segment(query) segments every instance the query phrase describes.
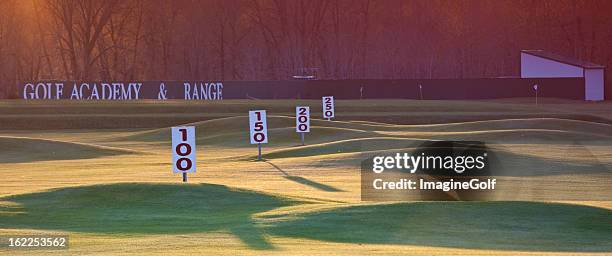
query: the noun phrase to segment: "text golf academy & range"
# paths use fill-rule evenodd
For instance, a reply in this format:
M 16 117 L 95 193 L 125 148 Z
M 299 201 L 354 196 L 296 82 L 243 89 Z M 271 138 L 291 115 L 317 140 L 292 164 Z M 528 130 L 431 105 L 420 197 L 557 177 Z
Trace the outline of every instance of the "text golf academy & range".
M 75 100 L 124 100 L 157 99 L 161 100 L 172 99 L 199 100 L 223 100 L 223 82 L 209 82 L 199 81 L 193 82 L 189 81 L 181 82 L 174 81 L 164 82 L 153 82 L 149 81 L 145 82 L 69 82 L 65 81 L 61 82 L 56 81 L 52 82 L 41 81 L 23 84 L 20 91 L 22 99 L 29 100 L 58 100 L 62 99 Z

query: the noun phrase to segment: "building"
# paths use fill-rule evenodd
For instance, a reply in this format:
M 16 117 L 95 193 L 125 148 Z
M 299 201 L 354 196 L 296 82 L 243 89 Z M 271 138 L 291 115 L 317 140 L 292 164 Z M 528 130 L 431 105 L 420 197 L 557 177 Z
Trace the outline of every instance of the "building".
M 584 78 L 585 100 L 594 101 L 604 100 L 604 66 L 563 56 L 540 50 L 521 50 L 521 78 L 552 78 L 575 77 Z

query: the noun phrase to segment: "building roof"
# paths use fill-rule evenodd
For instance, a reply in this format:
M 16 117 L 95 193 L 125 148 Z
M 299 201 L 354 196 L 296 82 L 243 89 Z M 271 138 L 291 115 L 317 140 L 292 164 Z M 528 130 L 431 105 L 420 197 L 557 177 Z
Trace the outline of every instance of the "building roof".
M 524 53 L 543 58 L 563 63 L 570 65 L 584 68 L 595 69 L 604 68 L 605 66 L 585 61 L 580 60 L 575 58 L 564 56 L 549 52 L 541 50 L 523 50 L 520 52 Z

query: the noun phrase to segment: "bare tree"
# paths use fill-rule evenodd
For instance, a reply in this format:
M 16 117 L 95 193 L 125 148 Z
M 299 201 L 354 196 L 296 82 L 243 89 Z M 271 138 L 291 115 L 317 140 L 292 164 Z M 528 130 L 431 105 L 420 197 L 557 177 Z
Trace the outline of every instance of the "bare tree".
M 71 79 L 92 79 L 92 71 L 96 61 L 108 50 L 112 48 L 112 45 L 105 48 L 96 50 L 96 46 L 105 27 L 109 22 L 113 13 L 119 7 L 120 1 L 118 0 L 99 1 L 77 0 L 51 0 L 46 3 L 50 11 L 57 23 L 57 36 L 59 40 L 58 45 L 61 54 L 67 53 L 71 69 L 70 74 Z

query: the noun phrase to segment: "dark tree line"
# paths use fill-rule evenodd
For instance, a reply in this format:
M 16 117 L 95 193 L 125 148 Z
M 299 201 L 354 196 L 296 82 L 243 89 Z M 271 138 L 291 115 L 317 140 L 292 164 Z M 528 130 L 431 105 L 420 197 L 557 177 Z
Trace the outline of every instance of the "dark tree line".
M 612 67 L 612 1 L 555 0 L 473 1 L 436 0 L 428 1 L 386 0 L 206 0 L 1 0 L 0 8 L 0 97 L 15 96 L 18 81 L 47 79 L 70 80 L 269 80 L 288 79 L 302 68 L 315 68 L 319 79 L 384 78 L 453 78 L 515 76 L 519 74 L 519 50 L 524 49 L 543 49 Z

